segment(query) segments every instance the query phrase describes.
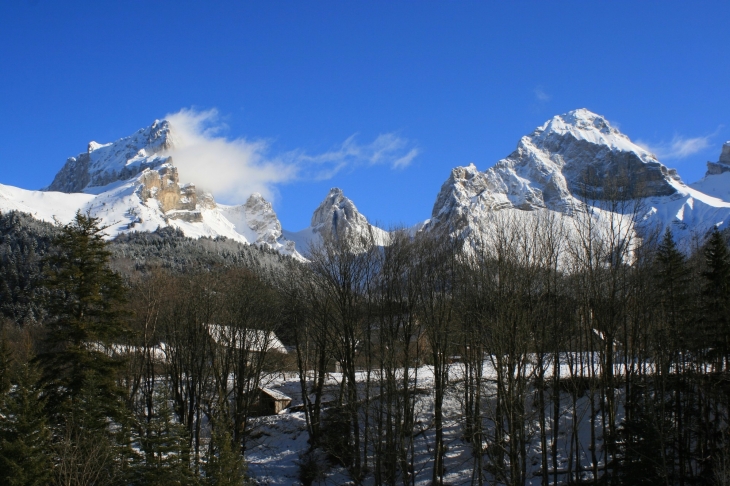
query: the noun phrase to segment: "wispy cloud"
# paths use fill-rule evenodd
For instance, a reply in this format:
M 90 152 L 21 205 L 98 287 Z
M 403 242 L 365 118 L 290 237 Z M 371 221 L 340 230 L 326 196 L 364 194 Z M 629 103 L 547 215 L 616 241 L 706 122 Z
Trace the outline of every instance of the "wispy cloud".
M 539 86 L 535 88 L 533 92 L 537 101 L 541 103 L 545 103 L 551 100 L 552 96 L 545 92 L 545 90 L 540 86 Z
M 717 133 L 713 133 L 708 135 L 697 137 L 687 137 L 680 135 L 674 135 L 670 142 L 652 143 L 641 140 L 637 140 L 635 143 L 648 151 L 653 153 L 659 160 L 668 159 L 682 159 L 700 152 L 711 146 L 710 140 Z
M 407 167 L 420 152 L 418 148 L 413 147 L 411 142 L 392 133 L 380 134 L 373 142 L 366 144 L 357 143 L 357 135 L 353 135 L 348 138 L 339 146 L 329 151 L 320 154 L 310 155 L 300 151 L 292 152 L 285 155 L 305 173 L 304 177 L 319 180 L 329 179 L 342 170 L 361 166 L 388 165 L 394 169 L 401 169 Z
M 352 135 L 332 150 L 318 154 L 309 154 L 301 149 L 276 154 L 272 152 L 270 141 L 263 140 L 249 140 L 244 138 L 228 139 L 221 135 L 226 129 L 216 110 L 199 111 L 192 109 L 184 109 L 166 116 L 172 127 L 173 147 L 169 152 L 180 172 L 181 180 L 195 182 L 201 189 L 212 192 L 217 198 L 231 202 L 241 202 L 253 192 L 258 192 L 270 200 L 275 194 L 277 185 L 297 180 L 326 180 L 345 170 L 376 165 L 387 165 L 394 169 L 406 168 L 421 151 L 410 141 L 392 133 L 381 134 L 372 143 L 360 144 L 356 135 Z

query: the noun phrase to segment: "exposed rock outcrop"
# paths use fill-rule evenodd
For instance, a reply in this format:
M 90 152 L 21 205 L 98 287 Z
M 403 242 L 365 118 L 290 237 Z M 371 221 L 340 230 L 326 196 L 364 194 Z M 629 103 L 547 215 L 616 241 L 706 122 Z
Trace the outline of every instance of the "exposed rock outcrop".
M 713 175 L 717 175 L 726 172 L 730 172 L 730 140 L 723 145 L 721 153 L 718 162 L 707 162 L 707 171 L 706 176 Z
M 200 211 L 196 211 L 197 205 L 197 195 L 194 184 L 189 183 L 184 185 L 179 185 L 178 173 L 176 168 L 168 163 L 156 170 L 146 169 L 138 180 L 140 184 L 137 189 L 139 196 L 143 203 L 148 204 L 149 199 L 153 199 L 158 203 L 160 208 L 167 217 L 174 219 L 180 219 L 190 222 L 203 220 Z M 186 215 L 186 211 L 192 214 Z

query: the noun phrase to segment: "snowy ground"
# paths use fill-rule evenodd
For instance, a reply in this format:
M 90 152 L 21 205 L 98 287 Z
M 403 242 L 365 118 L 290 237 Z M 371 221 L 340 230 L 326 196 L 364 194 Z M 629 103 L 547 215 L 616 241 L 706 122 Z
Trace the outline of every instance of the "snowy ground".
M 253 419 L 253 436 L 248 444 L 246 456 L 250 474 L 260 485 L 298 485 L 298 460 L 308 446 L 304 413 L 286 410 L 280 414 Z M 445 402 L 445 437 L 447 446 L 445 483 L 451 485 L 471 485 L 473 461 L 470 444 L 462 440 L 460 377 L 462 373 L 461 365 L 455 364 L 450 369 L 450 385 Z M 415 435 L 416 465 L 416 485 L 430 485 L 432 474 L 432 459 L 434 439 L 433 418 L 433 391 L 419 395 L 416 414 L 418 430 Z M 573 419 L 572 406 L 569 396 L 562 397 L 559 450 L 564 451 L 559 458 L 559 470 L 567 470 L 567 453 L 570 449 L 569 442 Z M 585 469 L 590 463 L 590 443 L 589 404 L 587 396 L 578 400 L 578 421 L 581 452 L 581 464 Z M 535 420 L 530 430 L 531 438 L 528 454 L 528 485 L 541 485 L 540 468 L 540 451 L 539 432 L 537 428 L 537 413 L 532 406 Z M 297 374 L 289 373 L 270 377 L 268 387 L 286 394 L 293 398 L 292 407 L 302 404 L 298 378 Z M 342 467 L 330 467 L 322 484 L 329 485 L 353 484 Z M 418 389 L 433 390 L 433 375 L 430 367 L 425 366 L 418 369 Z M 335 388 L 341 378 L 340 374 L 330 372 L 327 385 Z M 596 434 L 600 437 L 600 415 L 596 421 Z M 601 452 L 597 451 L 599 466 L 603 465 Z M 367 478 L 364 484 L 372 484 L 372 478 Z M 491 369 L 487 366 L 486 377 L 490 376 Z M 487 392 L 493 389 L 493 385 L 487 385 Z M 366 380 L 363 373 L 358 379 Z M 585 472 L 586 479 L 591 472 Z

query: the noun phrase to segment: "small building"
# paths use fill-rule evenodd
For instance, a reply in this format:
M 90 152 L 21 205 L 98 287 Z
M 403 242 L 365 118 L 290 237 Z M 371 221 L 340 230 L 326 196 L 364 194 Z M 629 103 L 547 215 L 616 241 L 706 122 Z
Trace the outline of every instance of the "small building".
M 278 414 L 290 406 L 292 399 L 286 395 L 278 391 L 267 388 L 261 387 L 257 390 L 259 394 L 256 408 L 259 415 L 273 415 Z
M 208 324 L 208 331 L 213 340 L 219 345 L 243 349 L 247 351 L 260 353 L 272 351 L 283 354 L 288 354 L 287 348 L 279 339 L 273 331 L 269 331 L 243 328 L 239 329 L 233 327 L 213 324 Z

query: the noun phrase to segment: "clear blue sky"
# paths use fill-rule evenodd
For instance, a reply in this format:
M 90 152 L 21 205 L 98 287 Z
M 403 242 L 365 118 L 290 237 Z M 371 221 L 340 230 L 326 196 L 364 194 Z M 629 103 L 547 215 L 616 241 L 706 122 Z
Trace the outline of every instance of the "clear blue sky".
M 583 106 L 605 116 L 629 136 L 659 148 L 664 163 L 677 169 L 687 183 L 702 177 L 706 160 L 717 160 L 722 143 L 730 138 L 730 2 L 573 2 L 269 1 L 265 2 L 213 1 L 13 1 L 0 3 L 0 183 L 34 189 L 47 185 L 67 158 L 85 150 L 88 141 L 110 142 L 183 108 L 218 109 L 227 139 L 267 140 L 268 155 L 337 153 L 343 142 L 354 134 L 361 150 L 382 134 L 389 134 L 402 143 L 401 151 L 418 150 L 409 165 L 351 163 L 326 180 L 305 174 L 276 186 L 275 207 L 285 227 L 296 230 L 307 226 L 313 210 L 332 186 L 340 186 L 372 222 L 412 224 L 429 216 L 435 197 L 451 168 L 473 162 L 483 171 L 513 150 L 520 138 L 554 115 Z

